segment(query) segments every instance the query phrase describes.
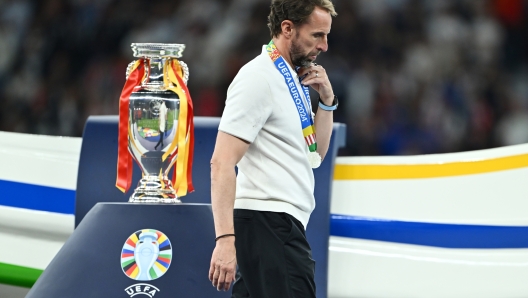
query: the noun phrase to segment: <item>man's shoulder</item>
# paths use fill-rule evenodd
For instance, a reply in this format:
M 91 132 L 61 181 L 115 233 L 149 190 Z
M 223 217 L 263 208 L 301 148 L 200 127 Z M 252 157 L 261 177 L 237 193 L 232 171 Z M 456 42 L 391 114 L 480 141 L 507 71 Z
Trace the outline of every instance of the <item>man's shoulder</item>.
M 237 76 L 242 75 L 246 76 L 249 75 L 253 77 L 267 76 L 270 72 L 274 70 L 273 65 L 269 57 L 260 54 L 254 58 L 243 66 L 238 72 Z

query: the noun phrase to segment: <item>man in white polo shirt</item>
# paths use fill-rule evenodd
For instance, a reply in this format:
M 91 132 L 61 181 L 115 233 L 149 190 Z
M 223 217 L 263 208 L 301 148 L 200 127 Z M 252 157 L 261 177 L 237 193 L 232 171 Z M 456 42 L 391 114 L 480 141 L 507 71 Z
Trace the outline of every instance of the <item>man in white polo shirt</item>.
M 235 279 L 235 273 L 238 266 L 232 297 L 315 297 L 314 269 L 315 265 L 305 234 L 305 229 L 315 205 L 313 168 L 318 167 L 328 148 L 333 120 L 332 111 L 337 108 L 337 101 L 324 68 L 313 63 L 318 54 L 328 50 L 327 37 L 330 32 L 332 17 L 336 14 L 331 0 L 272 0 L 268 26 L 273 40 L 263 47 L 261 54 L 241 68 L 228 90 L 226 104 L 221 121 L 211 164 L 211 193 L 216 235 L 216 246 L 212 256 L 209 278 L 218 290 L 228 290 Z M 318 112 L 313 116 L 308 86 L 319 92 Z M 234 171 L 238 166 L 238 177 Z

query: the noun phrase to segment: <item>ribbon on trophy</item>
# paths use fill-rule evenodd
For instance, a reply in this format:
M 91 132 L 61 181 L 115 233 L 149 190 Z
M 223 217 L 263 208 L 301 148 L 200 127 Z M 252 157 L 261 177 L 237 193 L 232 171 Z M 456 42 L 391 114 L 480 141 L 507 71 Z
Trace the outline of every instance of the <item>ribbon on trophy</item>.
M 128 152 L 129 120 L 129 103 L 131 94 L 137 86 L 139 86 L 145 75 L 144 59 L 141 59 L 134 62 L 129 75 L 124 86 L 120 97 L 119 108 L 118 140 L 118 157 L 117 170 L 116 187 L 123 192 L 127 192 L 131 186 L 132 180 L 132 168 L 133 170 L 132 157 Z
M 183 70 L 176 58 L 165 62 L 164 69 L 164 82 L 167 89 L 177 94 L 180 101 L 180 109 L 178 121 L 178 125 L 176 135 L 177 142 L 173 142 L 170 146 L 167 151 L 162 157 L 162 161 L 166 160 L 174 149 L 175 146 L 178 146 L 176 151 L 172 154 L 177 154 L 176 163 L 172 178 L 173 185 L 179 197 L 183 196 L 190 192 L 194 191 L 192 180 L 192 165 L 194 146 L 194 123 L 193 106 L 189 91 L 183 80 Z
M 172 177 L 172 184 L 177 193 L 178 197 L 184 196 L 189 192 L 194 191 L 192 180 L 192 165 L 194 146 L 194 123 L 193 106 L 189 91 L 183 80 L 183 70 L 179 63 L 176 59 L 167 59 L 164 66 L 164 84 L 167 89 L 177 94 L 180 101 L 180 109 L 178 119 L 178 124 L 176 134 L 176 141 L 172 143 L 162 157 L 162 161 L 177 154 L 175 165 Z M 129 103 L 131 93 L 137 89 L 141 84 L 146 74 L 145 70 L 144 59 L 138 59 L 133 65 L 120 97 L 119 112 L 118 160 L 116 187 L 123 192 L 127 192 L 131 186 L 133 166 L 132 161 L 132 157 L 128 151 L 129 123 Z M 173 155 L 170 154 L 174 151 Z

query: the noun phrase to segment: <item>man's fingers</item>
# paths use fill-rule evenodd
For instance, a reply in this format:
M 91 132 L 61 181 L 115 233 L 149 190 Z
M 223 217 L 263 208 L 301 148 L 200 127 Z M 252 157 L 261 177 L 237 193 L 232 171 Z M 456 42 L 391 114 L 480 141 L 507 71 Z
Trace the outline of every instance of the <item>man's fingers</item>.
M 323 69 L 319 69 L 317 70 L 312 70 L 306 77 L 305 76 L 301 82 L 303 85 L 308 86 L 314 84 L 319 84 L 324 83 L 327 79 L 326 74 Z
M 212 278 L 212 283 L 214 287 L 217 287 L 218 284 L 218 280 L 221 272 L 220 271 L 220 265 L 216 265 L 214 269 L 213 280 Z
M 301 77 L 305 75 L 309 75 L 313 72 L 311 71 L 315 71 L 314 69 L 308 68 L 304 68 L 297 73 L 297 74 L 300 78 Z
M 234 271 L 237 269 L 230 268 L 227 266 L 222 266 L 218 265 L 213 269 L 215 270 L 212 278 L 213 284 L 217 289 L 219 291 L 224 290 L 222 291 L 227 291 L 235 280 L 235 276 Z
M 213 279 L 213 275 L 215 270 L 213 261 L 211 261 L 209 273 L 209 280 L 212 281 Z
M 229 289 L 231 284 L 234 279 L 234 272 L 228 271 L 226 274 L 224 287 L 224 291 L 230 290 Z
M 311 86 L 309 85 L 315 84 L 322 83 L 322 82 L 321 78 L 309 78 L 311 79 L 306 79 L 302 81 L 302 85 L 307 86 Z
M 304 67 L 300 68 L 298 72 L 298 76 L 301 77 L 306 74 L 310 74 L 314 72 L 318 72 L 320 77 L 321 73 L 320 75 L 321 72 L 325 72 L 325 69 L 320 65 L 313 65 L 309 67 Z
M 217 285 L 217 290 L 219 291 L 223 289 L 224 287 L 224 283 L 226 279 L 225 280 L 226 275 L 225 271 L 226 269 L 222 267 L 220 267 L 220 272 Z

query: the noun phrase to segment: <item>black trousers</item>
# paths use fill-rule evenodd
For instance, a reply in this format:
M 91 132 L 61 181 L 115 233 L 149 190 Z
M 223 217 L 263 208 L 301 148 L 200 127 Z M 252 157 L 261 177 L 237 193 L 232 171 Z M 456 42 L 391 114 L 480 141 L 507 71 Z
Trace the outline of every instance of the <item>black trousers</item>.
M 235 244 L 238 267 L 237 276 L 232 292 L 232 298 L 250 297 L 255 298 L 308 298 L 315 297 L 315 282 L 314 277 L 315 263 L 311 255 L 311 249 L 306 239 L 304 228 L 302 224 L 292 216 L 286 213 L 268 212 L 239 209 L 234 209 L 234 216 Z

